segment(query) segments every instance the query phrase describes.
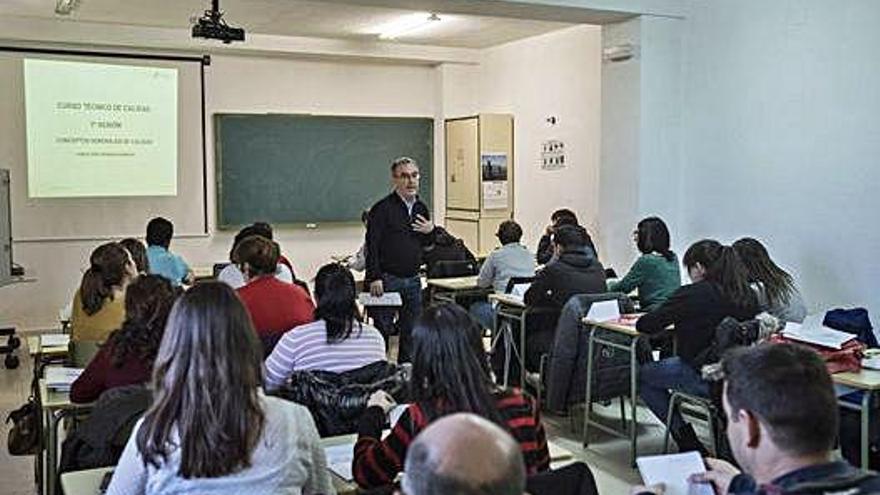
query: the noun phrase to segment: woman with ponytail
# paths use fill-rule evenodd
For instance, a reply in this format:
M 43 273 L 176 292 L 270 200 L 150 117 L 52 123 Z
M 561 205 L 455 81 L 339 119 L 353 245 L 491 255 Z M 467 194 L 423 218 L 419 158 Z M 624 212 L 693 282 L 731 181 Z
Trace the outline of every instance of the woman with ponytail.
M 81 403 L 93 402 L 106 390 L 111 388 L 148 382 L 151 375 L 153 362 L 158 351 L 168 316 L 178 292 L 167 279 L 157 275 L 140 275 L 128 286 L 125 295 L 125 308 L 126 318 L 121 328 L 110 335 L 106 344 L 102 346 L 83 372 L 73 383 L 70 393 L 71 401 Z
M 709 390 L 708 383 L 702 380 L 700 370 L 703 364 L 700 357 L 711 345 L 716 327 L 727 316 L 741 321 L 753 318 L 758 311 L 757 298 L 749 283 L 747 270 L 732 247 L 722 245 L 714 240 L 701 240 L 689 247 L 682 260 L 693 283 L 680 287 L 659 307 L 638 319 L 637 326 L 639 332 L 652 335 L 662 334 L 670 325 L 674 327 L 673 332 L 679 355 L 643 365 L 639 375 L 641 397 L 658 418 L 665 422 L 669 403 L 670 389 L 696 395 L 708 396 Z M 705 452 L 691 425 L 685 423 L 676 410 L 669 426 L 680 451 L 695 450 Z
M 670 248 L 670 235 L 667 227 L 663 220 L 657 217 L 648 217 L 639 222 L 633 236 L 638 250 L 642 253 L 624 277 L 618 281 L 609 283 L 608 291 L 615 292 L 629 293 L 637 289 L 641 308 L 645 312 L 653 310 L 666 300 L 681 284 L 681 278 L 679 269 L 678 258 Z
M 118 243 L 106 243 L 95 249 L 90 255 L 90 266 L 83 275 L 80 287 L 74 297 L 71 319 L 71 341 L 104 342 L 113 330 L 119 329 L 125 318 L 124 294 L 128 283 L 138 274 L 129 252 Z

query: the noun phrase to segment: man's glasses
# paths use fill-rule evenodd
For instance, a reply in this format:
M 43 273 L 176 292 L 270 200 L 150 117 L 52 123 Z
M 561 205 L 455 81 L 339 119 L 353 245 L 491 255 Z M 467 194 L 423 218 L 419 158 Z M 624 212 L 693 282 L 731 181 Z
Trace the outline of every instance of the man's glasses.
M 411 180 L 415 181 L 419 180 L 420 176 L 419 172 L 415 172 L 411 174 L 401 173 L 397 174 L 396 178 L 398 179 L 405 180 Z

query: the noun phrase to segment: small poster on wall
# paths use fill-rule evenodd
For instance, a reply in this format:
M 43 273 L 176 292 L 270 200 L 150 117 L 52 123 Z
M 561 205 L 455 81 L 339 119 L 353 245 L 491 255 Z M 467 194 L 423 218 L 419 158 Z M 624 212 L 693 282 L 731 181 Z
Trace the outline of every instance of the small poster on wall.
M 504 209 L 508 208 L 508 158 L 506 153 L 483 153 L 480 162 L 481 163 L 482 203 L 484 209 Z
M 542 143 L 541 162 L 541 168 L 544 170 L 558 170 L 566 168 L 564 143 L 561 141 L 552 139 Z

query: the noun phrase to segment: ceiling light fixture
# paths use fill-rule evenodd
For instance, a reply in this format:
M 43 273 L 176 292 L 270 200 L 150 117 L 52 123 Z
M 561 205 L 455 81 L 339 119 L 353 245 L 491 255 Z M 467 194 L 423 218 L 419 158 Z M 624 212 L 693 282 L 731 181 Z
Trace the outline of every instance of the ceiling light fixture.
M 69 15 L 72 11 L 76 9 L 79 3 L 79 0 L 57 0 L 56 2 L 55 13 L 61 15 Z
M 430 14 L 418 14 L 408 15 L 380 27 L 379 30 L 379 38 L 385 40 L 393 40 L 404 35 L 418 31 L 440 22 L 441 18 L 436 14 L 432 13 Z

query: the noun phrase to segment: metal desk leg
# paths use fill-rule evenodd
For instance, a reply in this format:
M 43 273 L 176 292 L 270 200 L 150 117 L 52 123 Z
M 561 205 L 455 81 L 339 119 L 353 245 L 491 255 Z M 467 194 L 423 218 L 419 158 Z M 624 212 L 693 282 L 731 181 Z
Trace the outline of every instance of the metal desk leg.
M 583 445 L 586 449 L 589 443 L 589 426 L 590 420 L 589 416 L 591 407 L 592 391 L 593 360 L 594 342 L 594 337 L 595 327 L 591 326 L 589 330 L 588 343 L 587 366 L 586 386 L 584 415 L 583 438 Z
M 520 318 L 520 340 L 519 351 L 520 373 L 520 387 L 524 388 L 526 383 L 526 333 L 527 309 L 522 311 Z
M 46 479 L 44 480 L 45 488 L 46 495 L 54 495 L 55 487 L 55 483 L 57 475 L 57 448 L 58 436 L 57 427 L 60 422 L 61 416 L 58 411 L 48 410 L 49 424 L 49 428 L 47 433 L 46 460 Z
M 636 467 L 637 447 L 638 424 L 637 417 L 638 387 L 638 370 L 637 347 L 640 338 L 637 336 L 631 339 L 630 350 L 630 365 L 631 363 L 630 376 L 631 381 L 630 386 L 631 413 L 632 421 L 630 430 L 631 454 L 630 458 L 632 467 Z
M 861 408 L 861 422 L 860 435 L 861 443 L 860 447 L 861 459 L 861 468 L 867 470 L 869 462 L 869 437 L 870 411 L 871 399 L 873 392 L 867 390 L 863 392 Z

